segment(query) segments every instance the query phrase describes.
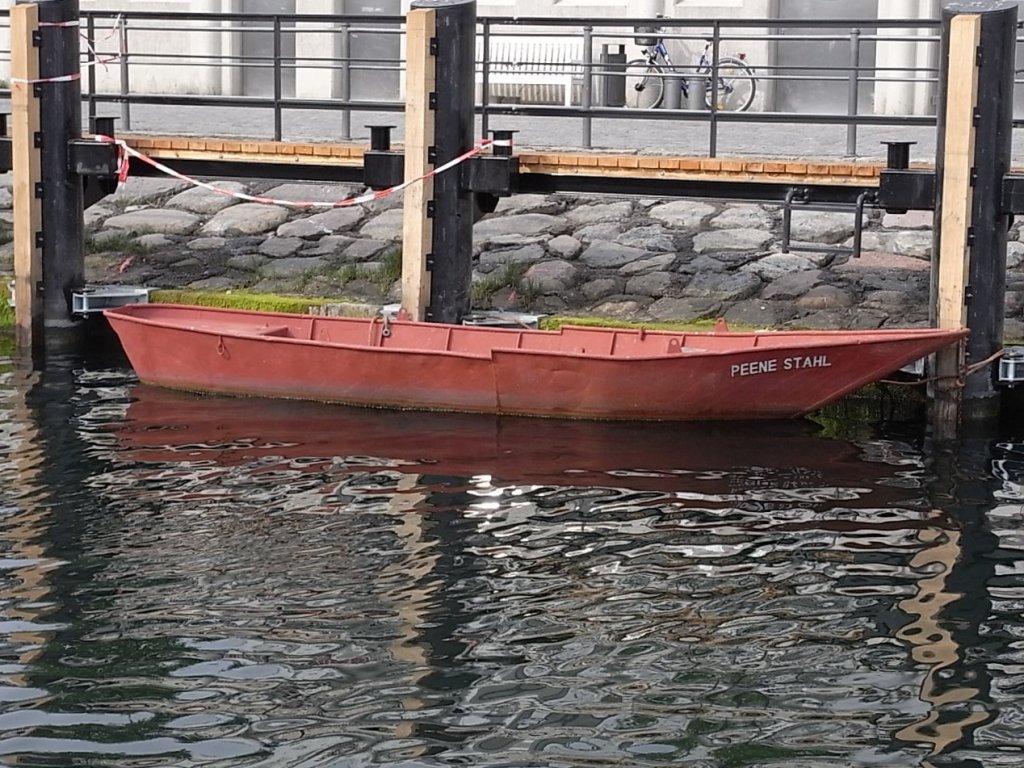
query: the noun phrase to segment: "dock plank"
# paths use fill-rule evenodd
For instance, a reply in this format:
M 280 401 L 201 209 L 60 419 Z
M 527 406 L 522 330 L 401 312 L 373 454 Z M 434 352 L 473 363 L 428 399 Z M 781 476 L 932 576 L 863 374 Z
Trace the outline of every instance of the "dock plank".
M 520 172 L 556 175 L 612 175 L 622 178 L 700 180 L 808 184 L 877 186 L 883 164 L 877 161 L 863 162 L 737 157 L 714 158 L 695 156 L 646 155 L 637 153 L 561 152 L 525 149 L 517 154 Z M 181 160 L 236 161 L 273 164 L 307 164 L 359 166 L 367 149 L 364 145 L 327 143 L 289 142 L 165 136 L 123 135 L 123 139 L 136 150 L 158 160 Z

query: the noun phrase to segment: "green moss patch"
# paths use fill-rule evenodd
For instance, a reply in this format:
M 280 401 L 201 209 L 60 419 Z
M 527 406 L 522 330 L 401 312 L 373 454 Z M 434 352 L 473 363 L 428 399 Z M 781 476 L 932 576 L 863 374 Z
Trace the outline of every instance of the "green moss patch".
M 109 253 L 120 253 L 126 256 L 131 255 L 142 255 L 152 250 L 137 239 L 140 234 L 150 234 L 146 232 L 131 231 L 110 233 L 101 238 L 97 238 L 92 235 L 86 235 L 84 239 L 84 254 Z
M 617 318 L 577 316 L 549 316 L 541 319 L 540 328 L 547 330 L 556 330 L 564 326 L 576 326 L 618 328 L 631 328 L 651 330 L 706 332 L 714 330 L 715 320 L 701 320 L 688 322 L 676 321 L 642 322 L 629 321 Z M 737 325 L 730 325 L 730 330 L 735 331 L 753 330 L 755 329 Z
M 337 303 L 336 300 L 324 298 L 307 298 L 254 293 L 239 291 L 226 292 L 175 290 L 156 290 L 151 293 L 150 301 L 154 303 L 184 304 L 188 305 L 301 314 L 307 312 L 310 307 Z
M 0 301 L 0 328 L 13 328 L 15 323 L 15 309 L 9 305 L 6 295 Z

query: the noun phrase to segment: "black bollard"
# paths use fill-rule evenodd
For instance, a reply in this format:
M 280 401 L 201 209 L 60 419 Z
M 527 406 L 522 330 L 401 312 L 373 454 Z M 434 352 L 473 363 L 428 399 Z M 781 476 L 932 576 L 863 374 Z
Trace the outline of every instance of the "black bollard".
M 391 132 L 395 126 L 393 125 L 369 125 L 371 151 L 378 152 L 389 152 L 391 149 Z
M 932 295 L 938 325 L 966 325 L 971 331 L 960 361 L 945 351 L 937 356 L 936 433 L 954 436 L 960 422 L 988 419 L 998 414 L 999 399 L 995 384 L 995 364 L 984 364 L 1002 348 L 1008 214 L 1003 211 L 1001 201 L 1003 178 L 1010 166 L 1017 4 L 1003 0 L 988 2 L 955 2 L 944 8 L 937 143 L 935 234 L 933 253 L 939 268 L 933 268 Z M 963 366 L 980 366 L 959 384 Z
M 887 147 L 887 169 L 898 170 L 905 170 L 909 169 L 910 150 L 912 146 L 917 143 L 913 141 L 882 141 Z
M 80 72 L 79 0 L 35 0 L 39 16 L 39 83 L 35 86 L 40 98 L 41 131 L 42 237 L 43 342 L 46 350 L 60 350 L 78 345 L 80 323 L 71 316 L 71 292 L 84 286 L 84 245 L 83 188 L 81 177 L 71 169 L 69 141 L 81 138 L 81 86 L 77 76 Z
M 453 160 L 471 149 L 474 143 L 474 85 L 476 0 L 414 0 L 411 9 L 430 9 L 436 12 L 436 43 L 431 46 L 435 55 L 436 87 L 432 100 L 434 117 L 434 148 L 432 162 L 435 168 Z M 472 245 L 472 229 L 474 221 L 474 200 L 472 192 L 462 182 L 463 168 L 455 168 L 435 176 L 434 183 L 429 305 L 424 319 L 435 322 L 458 323 L 471 307 Z

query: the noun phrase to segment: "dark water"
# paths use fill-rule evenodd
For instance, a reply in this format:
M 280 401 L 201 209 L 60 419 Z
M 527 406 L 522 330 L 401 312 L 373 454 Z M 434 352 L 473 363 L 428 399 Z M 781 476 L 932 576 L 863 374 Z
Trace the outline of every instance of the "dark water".
M 231 766 L 293 768 L 336 766 L 671 766 L 735 768 L 742 766 L 1019 766 L 1024 764 L 1024 444 L 1005 439 L 966 441 L 954 451 L 937 453 L 919 425 L 859 426 L 844 439 L 826 437 L 814 422 L 721 426 L 629 426 L 369 412 L 311 405 L 189 397 L 137 386 L 128 372 L 68 362 L 36 375 L 0 365 L 0 764 L 31 766 Z

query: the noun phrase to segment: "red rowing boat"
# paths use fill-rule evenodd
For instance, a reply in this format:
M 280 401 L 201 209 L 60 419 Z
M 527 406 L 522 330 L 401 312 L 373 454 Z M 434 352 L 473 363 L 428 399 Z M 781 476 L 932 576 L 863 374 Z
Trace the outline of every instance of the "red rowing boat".
M 401 409 L 453 411 L 590 419 L 679 421 L 794 417 L 811 412 L 965 336 L 966 330 L 929 329 L 838 331 L 679 332 L 568 326 L 557 331 L 421 323 L 381 318 L 345 318 L 139 303 L 104 311 L 142 382 L 187 391 L 309 400 Z

